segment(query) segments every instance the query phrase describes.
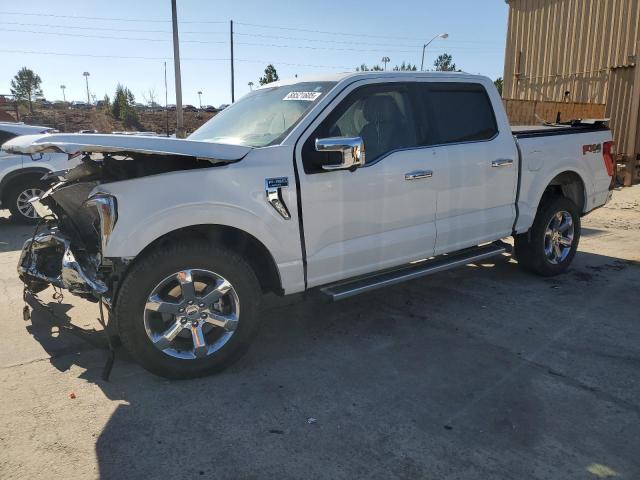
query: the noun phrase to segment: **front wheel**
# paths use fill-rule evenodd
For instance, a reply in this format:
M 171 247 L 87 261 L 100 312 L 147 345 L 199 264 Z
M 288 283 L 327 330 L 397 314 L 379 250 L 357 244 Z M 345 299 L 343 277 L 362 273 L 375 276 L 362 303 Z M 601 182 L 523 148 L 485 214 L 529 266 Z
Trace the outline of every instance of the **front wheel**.
M 581 229 L 579 208 L 569 199 L 565 197 L 550 197 L 542 201 L 537 213 L 530 231 L 515 237 L 515 255 L 520 265 L 525 269 L 543 276 L 552 276 L 560 274 L 567 270 L 576 253 L 580 237 Z
M 157 249 L 132 266 L 120 288 L 115 307 L 116 320 L 122 344 L 141 365 L 151 372 L 164 377 L 178 379 L 198 377 L 213 373 L 228 366 L 246 351 L 258 324 L 258 309 L 262 292 L 255 274 L 245 259 L 232 251 L 198 242 L 187 242 L 182 244 Z

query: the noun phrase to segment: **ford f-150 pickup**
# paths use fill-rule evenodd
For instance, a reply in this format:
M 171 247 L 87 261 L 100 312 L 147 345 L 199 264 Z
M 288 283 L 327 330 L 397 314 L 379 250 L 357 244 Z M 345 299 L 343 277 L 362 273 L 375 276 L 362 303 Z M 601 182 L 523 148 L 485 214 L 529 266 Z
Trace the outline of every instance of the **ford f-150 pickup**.
M 460 73 L 379 72 L 350 74 L 269 84 L 250 93 L 214 117 L 186 139 L 106 135 L 55 134 L 19 137 L 4 144 L 2 149 L 14 153 L 63 152 L 82 159 L 79 165 L 59 175 L 49 190 L 32 203 L 43 219 L 34 237 L 26 242 L 18 265 L 19 277 L 34 294 L 52 285 L 108 306 L 110 325 L 136 360 L 151 371 L 173 379 L 206 375 L 227 366 L 245 350 L 261 318 L 260 303 L 264 292 L 286 295 L 312 289 L 335 300 L 502 254 L 510 246 L 500 240 L 513 236 L 515 257 L 524 269 L 547 277 L 566 271 L 577 250 L 582 216 L 606 203 L 611 195 L 614 164 L 610 130 L 600 121 L 518 128 L 510 126 L 498 93 L 488 78 Z

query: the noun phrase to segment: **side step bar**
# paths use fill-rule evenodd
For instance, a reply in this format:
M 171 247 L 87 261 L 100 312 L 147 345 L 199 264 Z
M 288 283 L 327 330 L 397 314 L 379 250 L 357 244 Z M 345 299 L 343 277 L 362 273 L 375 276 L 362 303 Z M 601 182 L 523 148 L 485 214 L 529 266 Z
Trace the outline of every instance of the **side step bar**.
M 345 299 L 368 291 L 393 285 L 409 280 L 429 275 L 462 266 L 506 253 L 508 245 L 498 242 L 468 249 L 458 252 L 439 256 L 414 264 L 346 281 L 333 284 L 320 288 L 320 292 L 334 301 Z

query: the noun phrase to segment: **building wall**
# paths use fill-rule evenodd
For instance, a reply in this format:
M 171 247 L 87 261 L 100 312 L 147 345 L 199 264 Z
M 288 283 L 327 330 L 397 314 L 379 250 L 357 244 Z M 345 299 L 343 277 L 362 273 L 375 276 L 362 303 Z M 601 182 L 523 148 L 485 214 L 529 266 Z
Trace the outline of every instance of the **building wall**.
M 640 139 L 638 116 L 640 112 L 637 99 L 640 95 L 640 87 L 636 62 L 640 61 L 640 0 L 508 0 L 510 5 L 505 63 L 503 98 L 508 99 L 551 102 L 589 103 L 606 105 L 606 115 L 611 117 L 611 123 L 619 152 L 633 158 L 637 158 Z

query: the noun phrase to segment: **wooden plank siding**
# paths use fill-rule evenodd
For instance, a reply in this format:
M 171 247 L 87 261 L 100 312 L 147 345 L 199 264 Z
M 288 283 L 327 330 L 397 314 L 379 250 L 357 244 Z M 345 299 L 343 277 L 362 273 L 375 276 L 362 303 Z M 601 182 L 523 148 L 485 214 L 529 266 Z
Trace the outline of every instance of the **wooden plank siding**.
M 507 40 L 505 55 L 503 97 L 512 122 L 536 123 L 534 113 L 547 120 L 555 120 L 554 110 L 569 114 L 576 113 L 578 118 L 592 117 L 591 113 L 600 112 L 610 118 L 618 153 L 629 159 L 640 159 L 640 85 L 637 64 L 640 60 L 640 0 L 508 0 L 509 7 Z

